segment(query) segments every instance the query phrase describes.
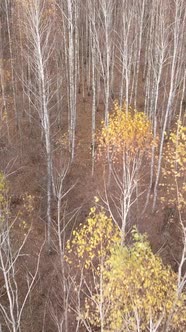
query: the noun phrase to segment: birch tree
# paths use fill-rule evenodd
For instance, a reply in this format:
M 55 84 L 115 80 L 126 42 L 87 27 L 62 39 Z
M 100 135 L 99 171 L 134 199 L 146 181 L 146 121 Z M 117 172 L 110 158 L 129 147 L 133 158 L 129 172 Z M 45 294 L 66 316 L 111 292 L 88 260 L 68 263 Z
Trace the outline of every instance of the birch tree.
M 37 1 L 32 1 L 23 7 L 27 42 L 27 54 L 33 75 L 34 79 L 30 84 L 26 86 L 29 92 L 28 96 L 32 96 L 32 104 L 39 117 L 42 131 L 42 135 L 44 135 L 44 139 L 46 154 L 46 158 L 47 168 L 46 172 L 47 176 L 47 234 L 48 244 L 50 248 L 51 236 L 51 211 L 52 189 L 52 157 L 51 134 L 51 115 L 50 115 L 52 107 L 50 103 L 56 91 L 52 89 L 53 78 L 50 74 L 50 67 L 49 65 L 54 48 L 54 37 L 51 38 L 52 24 L 51 17 L 47 15 L 46 8 L 46 2 L 41 0 L 35 0 Z
M 79 33 L 78 28 L 79 6 L 79 1 L 67 0 L 64 4 L 63 0 L 59 2 L 58 7 L 61 13 L 61 28 L 63 32 L 62 36 L 64 37 L 62 41 L 64 46 L 65 51 L 66 73 L 67 88 L 66 93 L 67 93 L 68 109 L 68 124 L 69 144 L 69 148 L 71 155 L 71 159 L 74 160 L 75 148 L 75 140 L 76 118 L 76 114 L 77 82 L 78 69 L 79 63 L 78 64 L 79 55 Z
M 108 126 L 103 126 L 99 140 L 100 150 L 100 156 L 104 155 L 105 150 L 109 150 L 111 163 L 111 175 L 116 189 L 112 189 L 106 188 L 105 193 L 106 198 L 104 201 L 115 223 L 118 224 L 121 230 L 121 243 L 124 244 L 127 226 L 129 211 L 134 204 L 137 198 L 134 194 L 140 178 L 140 170 L 143 159 L 148 156 L 148 152 L 153 142 L 152 139 L 151 126 L 150 122 L 143 112 L 142 113 L 135 111 L 133 115 L 131 109 L 127 111 L 127 106 L 120 107 L 116 102 L 114 112 L 111 116 L 110 114 Z M 117 217 L 113 216 L 115 215 L 114 210 L 118 213 Z M 114 209 L 112 207 L 114 204 Z
M 99 27 L 97 30 L 98 41 L 97 46 L 97 50 L 99 54 L 100 74 L 102 78 L 103 82 L 104 101 L 105 111 L 104 109 L 105 117 L 105 123 L 108 124 L 109 106 L 111 89 L 110 91 L 110 87 L 111 79 L 110 75 L 111 61 L 115 61 L 112 59 L 113 45 L 113 16 L 115 5 L 115 1 L 107 0 L 109 1 L 103 0 L 98 1 L 98 6 L 99 10 L 97 12 L 98 17 L 96 16 L 99 22 L 97 25 Z
M 179 86 L 180 80 L 180 75 L 182 72 L 181 67 L 182 69 L 182 57 L 183 37 L 185 29 L 186 14 L 185 5 L 183 0 L 176 0 L 174 4 L 175 14 L 175 18 L 171 28 L 172 28 L 173 44 L 170 50 L 171 63 L 170 66 L 170 81 L 168 93 L 168 99 L 166 105 L 166 109 L 164 117 L 161 135 L 158 164 L 154 189 L 153 210 L 155 209 L 158 192 L 158 186 L 160 175 L 161 169 L 162 155 L 165 136 L 166 131 L 168 123 L 172 117 L 172 109 L 175 101 L 176 91 Z
M 146 110 L 152 122 L 153 128 L 153 135 L 155 140 L 158 133 L 158 118 L 160 117 L 159 112 L 160 104 L 160 100 L 163 94 L 159 92 L 161 87 L 163 91 L 162 85 L 164 69 L 168 62 L 169 57 L 168 53 L 170 32 L 170 27 L 166 19 L 166 14 L 167 12 L 165 6 L 161 3 L 157 3 L 152 11 L 154 17 L 151 23 L 155 26 L 151 28 L 153 32 L 150 43 L 149 50 L 149 55 L 148 72 L 150 72 L 146 75 L 151 77 L 151 85 L 148 80 L 146 89 L 150 90 L 146 93 L 149 95 L 148 99 L 148 106 Z M 152 149 L 150 171 L 150 177 L 149 186 L 147 192 L 147 198 L 145 208 L 147 207 L 149 200 L 154 178 L 155 156 L 156 148 L 153 144 Z M 147 80 L 150 78 L 148 76 Z
M 117 47 L 119 52 L 118 59 L 119 65 L 118 63 L 119 68 L 118 68 L 121 73 L 120 95 L 119 98 L 120 106 L 122 106 L 124 99 L 126 102 L 126 106 L 128 110 L 129 105 L 132 101 L 132 97 L 129 91 L 132 90 L 132 69 L 134 65 L 134 22 L 134 5 L 129 3 L 127 0 L 122 3 L 122 12 L 121 23 L 119 27 L 120 29 L 118 33 Z
M 22 332 L 22 317 L 30 294 L 37 278 L 39 267 L 42 245 L 36 259 L 35 271 L 31 273 L 25 273 L 26 287 L 23 292 L 20 287 L 19 280 L 20 261 L 21 257 L 24 257 L 24 247 L 29 237 L 30 229 L 25 235 L 23 239 L 17 247 L 14 242 L 13 231 L 14 225 L 18 218 L 12 219 L 9 207 L 9 198 L 8 189 L 5 176 L 1 173 L 0 176 L 0 220 L 1 224 L 0 229 L 0 263 L 1 287 L 1 293 L 0 312 L 3 318 L 5 326 L 7 327 L 9 331 L 16 332 Z

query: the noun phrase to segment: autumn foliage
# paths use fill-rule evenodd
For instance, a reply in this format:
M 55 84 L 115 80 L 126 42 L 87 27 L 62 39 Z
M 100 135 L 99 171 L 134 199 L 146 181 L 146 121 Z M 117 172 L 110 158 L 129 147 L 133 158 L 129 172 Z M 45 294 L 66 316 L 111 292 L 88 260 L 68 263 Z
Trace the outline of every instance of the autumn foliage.
M 99 156 L 108 162 L 108 188 L 106 188 L 107 196 L 105 201 L 112 216 L 115 214 L 111 212 L 113 201 L 118 215 L 115 219 L 121 230 L 121 242 L 124 243 L 125 239 L 126 228 L 129 220 L 129 212 L 132 206 L 137 200 L 142 193 L 139 189 L 139 185 L 142 175 L 142 166 L 152 151 L 152 145 L 156 143 L 153 138 L 151 123 L 147 116 L 144 112 L 139 112 L 131 107 L 126 107 L 125 102 L 121 108 L 118 103 L 114 102 L 114 111 L 109 116 L 108 125 L 102 124 L 102 128 L 99 137 L 98 135 L 99 147 Z M 114 194 L 109 197 L 109 187 L 111 183 L 115 190 Z
M 172 312 L 172 320 L 170 325 L 179 331 L 183 331 L 186 321 L 184 318 L 185 312 L 184 302 L 185 296 L 183 293 L 179 299 L 176 295 L 177 283 L 177 276 L 170 267 L 164 265 L 159 257 L 153 254 L 149 243 L 146 236 L 140 235 L 134 228 L 133 233 L 133 245 L 124 247 L 118 246 L 113 248 L 107 263 L 107 269 L 105 272 L 105 301 L 110 304 L 106 321 L 110 331 L 135 331 L 138 325 L 141 331 L 147 331 L 151 321 L 155 328 L 158 321 L 161 329 L 166 326 L 166 320 Z
M 109 115 L 109 121 L 107 126 L 103 123 L 101 134 L 99 140 L 100 153 L 103 153 L 104 150 L 109 148 L 113 161 L 119 160 L 122 155 L 127 154 L 129 159 L 139 158 L 148 151 L 153 142 L 152 135 L 151 124 L 147 116 L 143 112 L 139 112 L 131 107 L 127 108 L 125 102 L 121 108 L 118 103 L 119 102 L 114 102 L 114 111 Z
M 68 256 L 72 253 L 77 261 L 77 265 L 83 266 L 87 269 L 94 264 L 95 259 L 103 262 L 106 258 L 111 248 L 119 239 L 119 232 L 118 228 L 114 227 L 112 219 L 106 215 L 105 211 L 102 209 L 98 212 L 94 206 L 90 212 L 85 225 L 80 224 L 80 229 L 74 230 L 73 233 L 73 239 L 67 242 L 67 246 Z
M 173 328 L 177 331 L 185 331 L 186 323 L 185 315 L 186 313 L 184 302 L 186 298 L 184 293 L 178 295 L 177 290 L 177 275 L 169 266 L 165 266 L 159 256 L 153 253 L 146 235 L 141 235 L 134 227 L 131 234 L 132 244 L 121 246 L 120 239 L 117 226 L 113 222 L 111 218 L 106 216 L 104 210 L 98 211 L 94 208 L 92 208 L 86 223 L 73 233 L 73 239 L 67 243 L 67 262 L 74 254 L 78 260 L 79 275 L 83 274 L 84 281 L 82 291 L 83 298 L 81 312 L 78 312 L 77 317 L 87 326 L 93 326 L 100 327 L 101 331 L 110 331 L 114 332 L 135 331 L 139 330 L 144 332 L 149 331 L 149 326 L 157 327 L 156 331 L 168 331 Z
M 172 131 L 170 134 L 169 141 L 165 147 L 163 156 L 164 158 L 164 165 L 162 171 L 163 175 L 162 180 L 160 185 L 165 188 L 166 197 L 162 194 L 161 200 L 164 205 L 165 201 L 169 206 L 175 206 L 181 211 L 185 210 L 186 204 L 186 184 L 185 180 L 186 160 L 186 127 L 184 127 L 182 123 L 178 121 L 176 130 Z

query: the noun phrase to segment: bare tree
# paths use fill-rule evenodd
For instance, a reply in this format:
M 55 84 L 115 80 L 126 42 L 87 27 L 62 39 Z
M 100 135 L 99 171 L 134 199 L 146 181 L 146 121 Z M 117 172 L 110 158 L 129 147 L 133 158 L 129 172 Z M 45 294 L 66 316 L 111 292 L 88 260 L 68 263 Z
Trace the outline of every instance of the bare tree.
M 79 50 L 79 33 L 78 28 L 79 6 L 79 1 L 67 0 L 64 4 L 63 0 L 59 2 L 58 7 L 61 13 L 61 28 L 63 32 L 62 37 L 63 35 L 63 43 L 65 51 L 66 73 L 67 90 L 68 110 L 69 111 L 68 116 L 68 124 L 69 142 L 69 146 L 71 154 L 71 159 L 74 160 L 75 146 L 75 140 L 76 118 L 76 109 L 77 87 L 77 79 L 79 64 L 79 56 L 78 58 Z
M 154 17 L 151 23 L 155 27 L 151 27 L 155 33 L 152 34 L 149 49 L 148 72 L 147 83 L 146 87 L 148 96 L 146 112 L 147 112 L 150 118 L 153 125 L 153 132 L 154 140 L 156 139 L 158 132 L 158 107 L 160 103 L 160 88 L 163 78 L 163 71 L 167 63 L 169 58 L 168 54 L 169 40 L 169 33 L 170 27 L 166 20 L 166 8 L 162 5 L 160 13 L 159 11 L 159 7 L 162 3 L 158 3 L 153 10 Z M 156 147 L 154 144 L 152 147 L 151 159 L 150 172 L 150 177 L 149 186 L 147 192 L 147 198 L 146 203 L 144 209 L 145 210 L 148 204 L 153 183 L 154 175 L 155 157 Z M 150 85 L 149 78 L 151 78 L 151 83 Z
M 50 315 L 57 328 L 57 332 L 61 332 L 63 331 L 68 332 L 69 328 L 69 312 L 71 292 L 72 283 L 67 266 L 65 260 L 65 256 L 66 236 L 67 230 L 75 220 L 81 207 L 78 208 L 70 212 L 67 211 L 67 204 L 66 197 L 71 190 L 73 189 L 76 183 L 72 185 L 69 189 L 65 190 L 64 182 L 68 172 L 70 163 L 65 161 L 59 168 L 55 168 L 55 175 L 54 179 L 55 189 L 55 197 L 57 201 L 57 220 L 53 224 L 54 235 L 53 248 L 57 254 L 59 260 L 59 264 L 54 266 L 54 274 L 56 274 L 58 278 L 57 284 L 54 284 L 49 295 L 49 309 Z
M 0 298 L 1 296 L 0 307 L 0 312 L 3 318 L 5 325 L 9 331 L 17 332 L 21 332 L 22 328 L 22 318 L 26 305 L 27 301 L 38 276 L 40 259 L 43 245 L 41 247 L 36 257 L 36 264 L 33 272 L 28 270 L 23 272 L 21 268 L 24 257 L 27 256 L 24 252 L 24 247 L 28 239 L 31 229 L 28 230 L 22 241 L 15 243 L 13 228 L 18 218 L 18 216 L 12 220 L 12 216 L 10 212 L 9 203 L 9 196 L 6 184 L 6 180 L 5 176 L 1 174 L 0 177 L 1 187 L 0 192 L 1 192 L 0 215 L 1 222 L 0 233 L 0 265 L 1 287 Z M 23 286 L 20 287 L 20 271 L 24 274 L 26 283 L 23 291 Z
M 12 224 L 10 226 L 6 224 L 0 235 L 0 269 L 2 281 L 3 282 L 1 295 L 2 299 L 6 294 L 7 300 L 5 304 L 4 301 L 1 301 L 0 306 L 0 311 L 2 315 L 6 325 L 10 331 L 17 332 L 21 331 L 22 318 L 25 307 L 30 294 L 37 278 L 42 247 L 38 255 L 35 269 L 34 273 L 29 272 L 25 275 L 27 282 L 27 288 L 23 295 L 20 288 L 18 278 L 19 278 L 18 269 L 20 265 L 20 257 L 24 257 L 23 250 L 24 246 L 28 238 L 29 233 L 25 237 L 23 241 L 17 250 L 14 250 L 13 245 L 10 234 L 11 230 Z
M 32 99 L 32 104 L 39 117 L 46 150 L 47 174 L 47 236 L 49 248 L 51 241 L 51 210 L 52 188 L 52 157 L 51 134 L 51 111 L 55 106 L 50 104 L 53 98 L 56 93 L 56 89 L 53 89 L 54 83 L 54 78 L 51 74 L 50 66 L 51 64 L 51 59 L 54 49 L 54 45 L 55 37 L 51 36 L 52 26 L 52 18 L 47 13 L 46 1 L 36 0 L 29 3 L 23 8 L 27 42 L 27 58 L 29 58 L 29 63 L 34 79 L 26 85 L 28 92 L 28 97 Z
M 166 109 L 163 121 L 163 126 L 162 126 L 160 143 L 159 152 L 158 165 L 154 189 L 153 210 L 155 209 L 158 192 L 158 186 L 160 175 L 161 170 L 162 154 L 165 136 L 166 131 L 168 123 L 170 123 L 172 116 L 172 111 L 176 95 L 176 92 L 179 87 L 180 81 L 180 76 L 182 73 L 183 64 L 182 60 L 183 52 L 182 53 L 183 45 L 183 38 L 182 40 L 184 34 L 185 28 L 186 15 L 185 4 L 183 0 L 176 0 L 174 4 L 175 14 L 174 22 L 171 26 L 172 32 L 173 44 L 171 48 L 169 49 L 171 62 L 170 65 L 170 81 L 168 93 L 168 99 L 166 105 Z

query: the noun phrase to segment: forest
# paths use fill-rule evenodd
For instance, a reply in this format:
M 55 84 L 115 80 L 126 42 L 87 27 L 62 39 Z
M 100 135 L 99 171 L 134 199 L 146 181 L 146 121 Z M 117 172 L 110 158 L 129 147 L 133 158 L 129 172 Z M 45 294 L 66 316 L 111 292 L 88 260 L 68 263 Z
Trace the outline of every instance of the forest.
M 0 0 L 0 332 L 186 332 L 186 0 Z

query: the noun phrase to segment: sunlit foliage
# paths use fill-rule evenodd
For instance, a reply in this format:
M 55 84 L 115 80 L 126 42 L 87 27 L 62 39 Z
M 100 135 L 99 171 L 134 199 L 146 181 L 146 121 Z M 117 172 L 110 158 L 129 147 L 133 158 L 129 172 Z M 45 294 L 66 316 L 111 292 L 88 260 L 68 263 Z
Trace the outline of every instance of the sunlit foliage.
M 93 267 L 93 260 L 96 259 L 98 263 L 98 261 L 106 259 L 110 250 L 115 243 L 119 240 L 119 230 L 114 225 L 112 219 L 108 217 L 102 208 L 101 211 L 97 212 L 95 207 L 92 207 L 86 222 L 84 225 L 81 224 L 79 229 L 73 231 L 73 239 L 67 242 L 67 246 L 68 256 L 73 253 L 81 266 L 83 265 L 87 270 L 92 265 Z
M 186 165 L 186 127 L 183 126 L 181 122 L 178 122 L 176 131 L 173 131 L 170 135 L 169 141 L 165 147 L 164 154 L 163 178 L 161 183 L 161 187 L 164 187 L 166 196 L 162 195 L 161 201 L 166 203 L 171 206 L 176 206 L 181 212 L 186 206 L 186 179 L 185 175 Z
M 0 229 L 3 226 L 5 219 L 8 214 L 8 195 L 7 197 L 8 187 L 7 182 L 5 177 L 3 173 L 1 171 L 0 173 Z
M 103 124 L 100 134 L 98 138 L 99 144 L 99 157 L 101 157 L 108 161 L 108 183 L 106 203 L 110 212 L 114 204 L 117 213 L 117 218 L 114 217 L 121 230 L 121 242 L 124 244 L 127 225 L 129 222 L 129 212 L 133 204 L 137 201 L 139 196 L 143 193 L 140 188 L 139 182 L 140 182 L 142 175 L 142 165 L 147 160 L 151 153 L 153 144 L 155 144 L 152 133 L 151 123 L 145 113 L 139 112 L 131 107 L 126 107 L 125 102 L 121 108 L 116 101 L 115 103 L 113 112 L 109 116 L 108 125 Z M 111 181 L 115 190 L 114 196 L 111 192 L 109 188 Z M 111 211 L 112 216 L 114 216 L 115 210 L 113 214 Z M 109 192 L 112 197 L 109 197 Z
M 87 326 L 95 326 L 101 328 L 102 331 L 137 331 L 137 328 L 143 332 L 149 331 L 149 326 L 157 326 L 157 331 L 162 331 L 166 326 L 168 319 L 171 327 L 179 331 L 184 331 L 186 324 L 186 309 L 184 303 L 186 299 L 184 294 L 178 295 L 177 290 L 177 275 L 169 266 L 165 266 L 159 256 L 155 255 L 152 250 L 146 236 L 140 234 L 135 227 L 132 231 L 132 244 L 121 246 L 119 234 L 117 227 L 113 222 L 111 218 L 108 218 L 103 210 L 97 213 L 96 208 L 92 208 L 86 223 L 82 225 L 79 230 L 74 231 L 72 240 L 67 243 L 67 260 L 71 264 L 72 257 L 78 258 L 78 264 L 79 274 L 83 273 L 84 267 L 86 272 L 84 275 L 85 283 L 84 281 L 85 289 L 81 289 L 85 297 L 83 307 L 77 318 L 88 324 Z
M 107 268 L 105 272 L 105 284 L 104 295 L 105 299 L 109 305 L 108 314 L 106 319 L 106 323 L 110 331 L 135 331 L 139 325 L 141 331 L 147 331 L 151 321 L 156 325 L 159 320 L 161 328 L 166 325 L 166 318 L 173 312 L 171 325 L 177 328 L 181 331 L 184 330 L 183 326 L 186 326 L 186 319 L 184 319 L 184 314 L 186 310 L 184 304 L 185 294 L 178 300 L 176 296 L 177 276 L 169 267 L 164 266 L 160 258 L 152 253 L 150 245 L 145 236 L 140 235 L 138 232 L 134 231 L 133 236 L 134 242 L 131 247 L 124 247 L 118 246 L 112 249 L 112 253 L 107 263 Z
M 110 114 L 108 126 L 103 125 L 100 137 L 100 143 L 99 145 L 101 154 L 108 147 L 112 155 L 112 160 L 118 160 L 123 154 L 127 154 L 129 159 L 133 159 L 138 156 L 140 158 L 145 152 L 149 151 L 151 145 L 153 140 L 152 137 L 151 124 L 145 113 L 134 110 L 129 106 L 128 111 L 124 102 L 122 109 L 116 101 L 114 104 L 114 111 Z

